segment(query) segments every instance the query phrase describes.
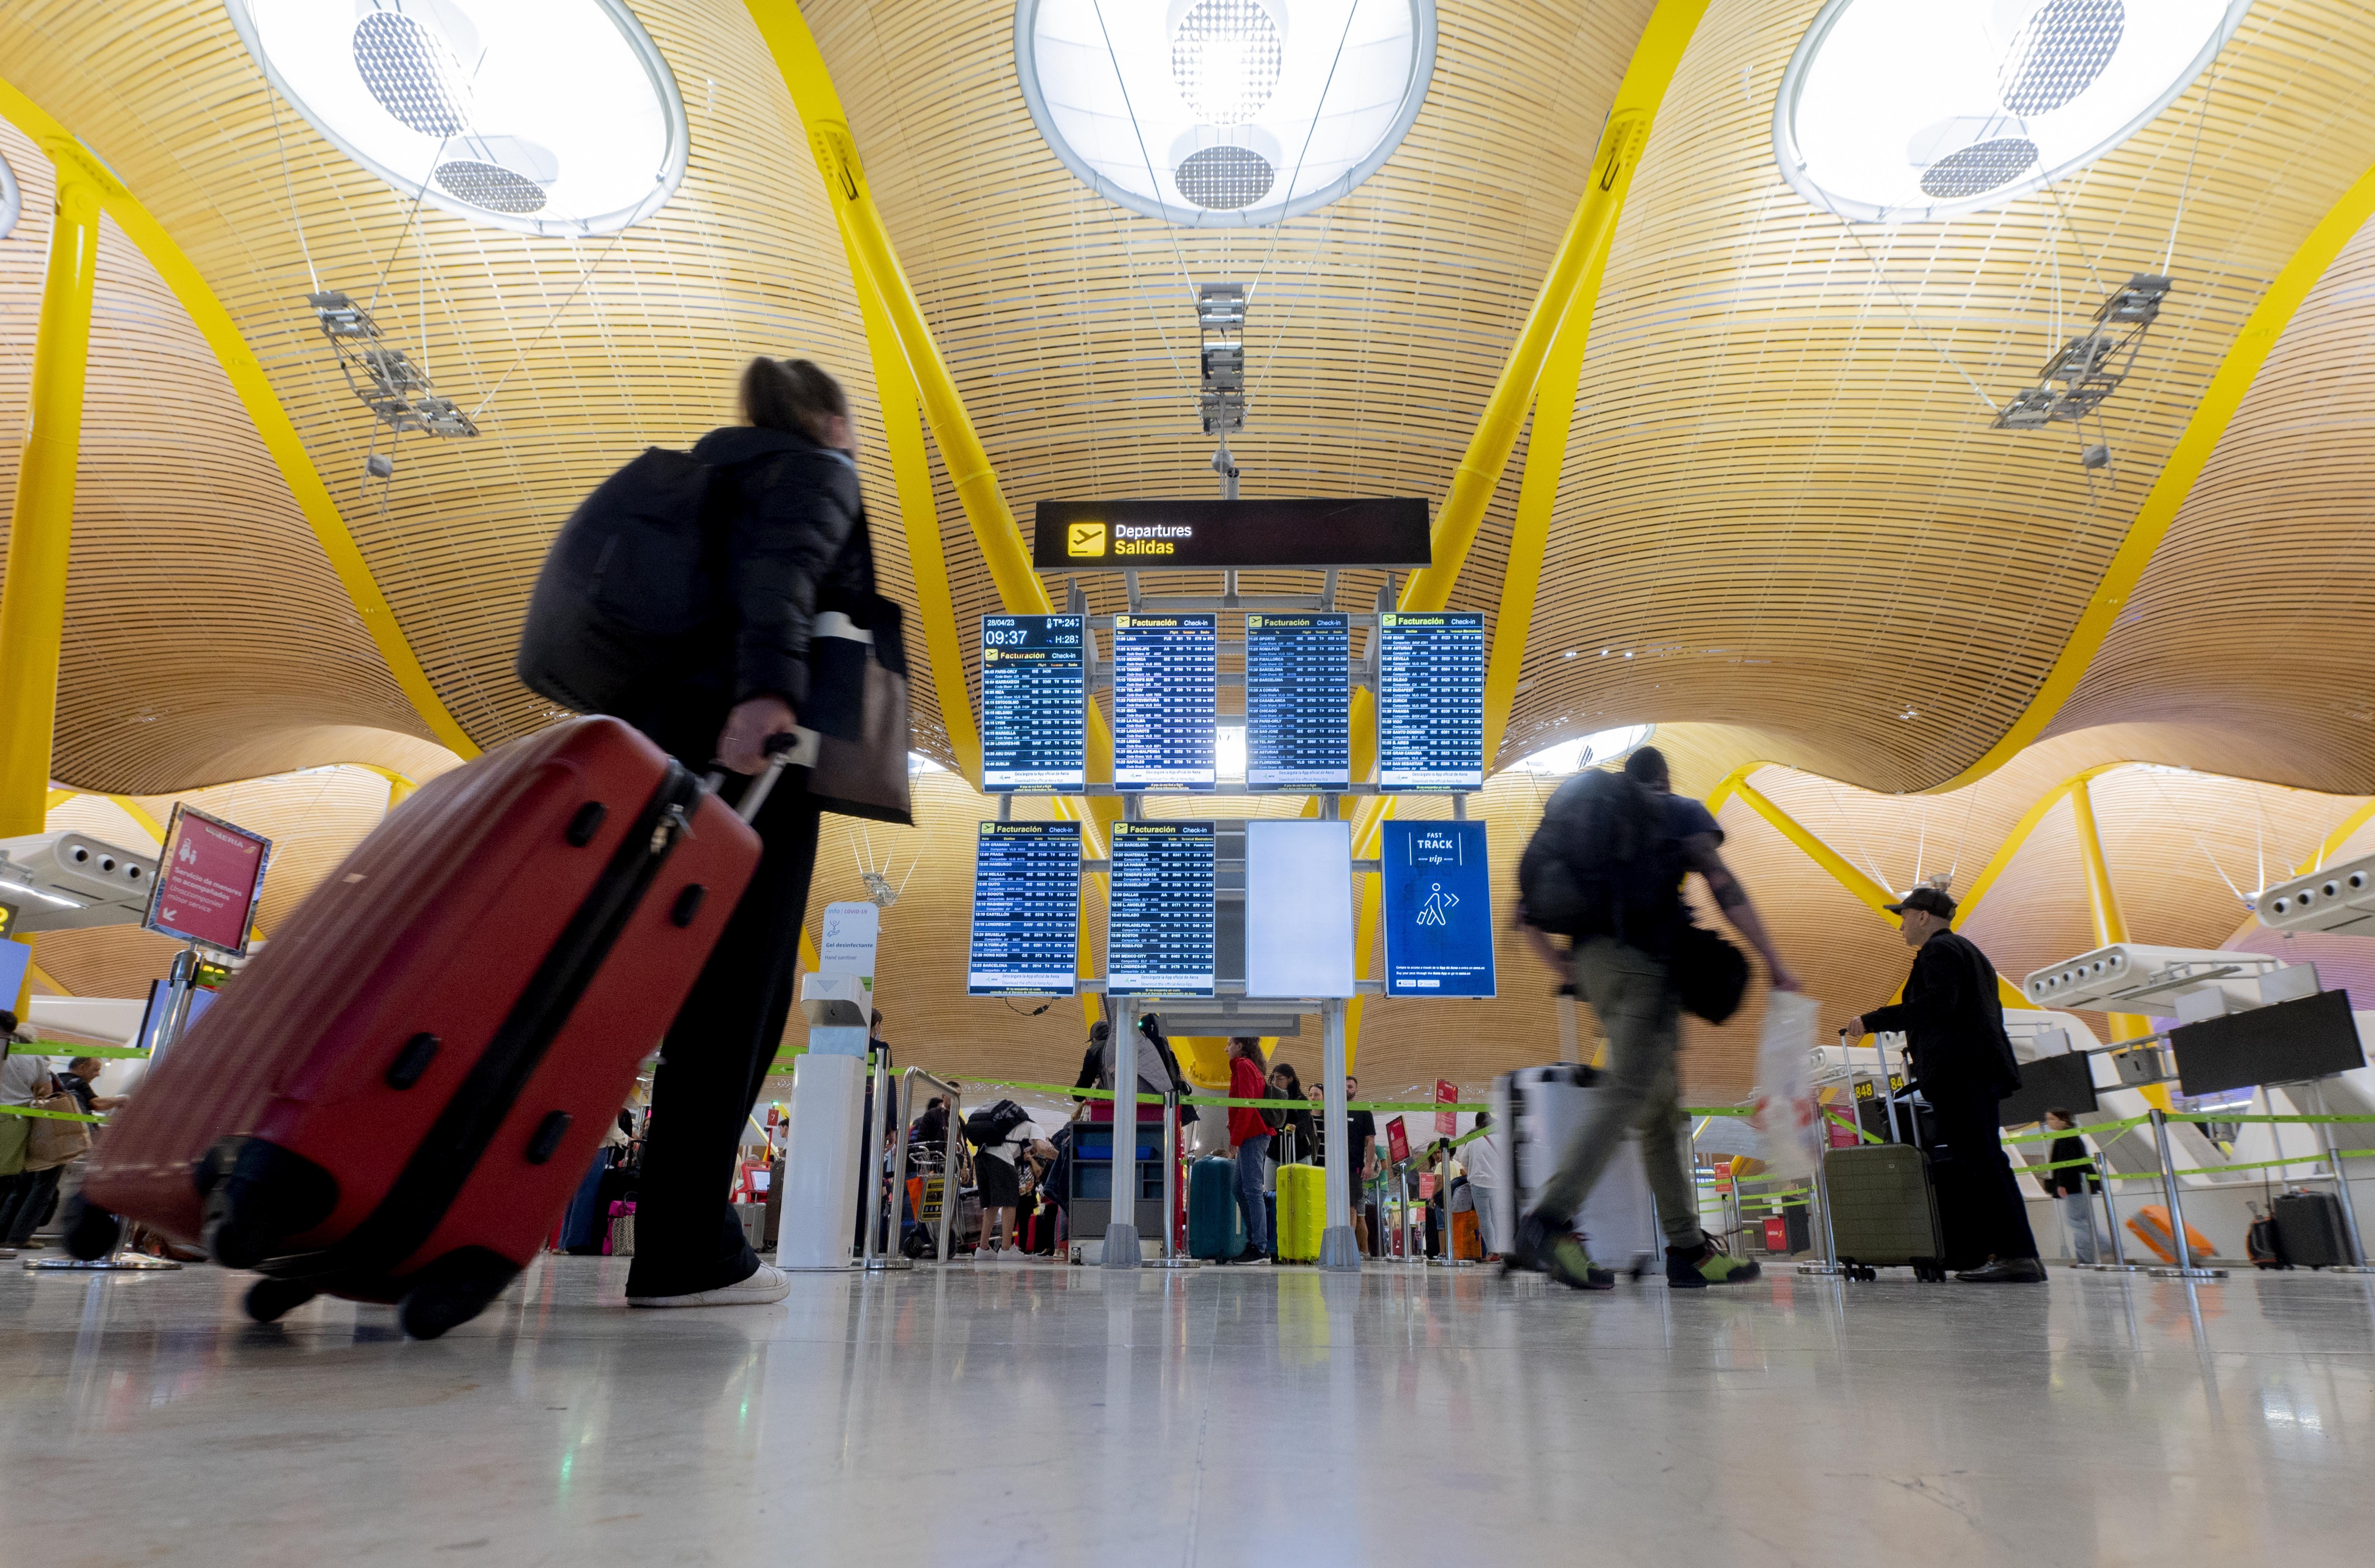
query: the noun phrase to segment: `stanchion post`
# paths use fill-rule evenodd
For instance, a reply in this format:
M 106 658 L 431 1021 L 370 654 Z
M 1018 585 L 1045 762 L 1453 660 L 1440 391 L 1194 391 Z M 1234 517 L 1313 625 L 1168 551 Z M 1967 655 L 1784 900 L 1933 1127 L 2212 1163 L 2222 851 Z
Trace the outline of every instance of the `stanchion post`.
M 1163 1097 L 1162 1151 L 1164 1165 L 1162 1242 L 1156 1258 L 1145 1261 L 1149 1266 L 1164 1268 L 1182 1268 L 1193 1266 L 1193 1260 L 1182 1255 L 1177 1246 L 1176 1231 L 1179 1208 L 1178 1197 L 1179 1166 L 1178 1147 L 1178 1095 L 1176 1089 L 1166 1090 Z
M 2156 1105 L 2149 1110 L 2177 1262 L 2173 1268 L 2156 1268 L 2150 1271 L 2154 1278 L 2207 1279 L 2225 1278 L 2226 1270 L 2196 1267 L 2189 1245 L 2165 1114 Z
M 2098 1138 L 2095 1138 L 2093 1151 L 2100 1185 L 2113 1260 L 2109 1266 L 2098 1261 L 2095 1267 L 2098 1271 L 2136 1272 L 2139 1266 L 2130 1264 L 2126 1258 L 2115 1201 L 2113 1182 L 2108 1153 L 2108 1146 Z
M 946 1089 L 948 1114 L 944 1132 L 941 1214 L 938 1230 L 937 1261 L 945 1266 L 951 1258 L 952 1216 L 960 1204 L 960 1184 L 958 1178 L 959 1138 L 963 1117 L 961 1092 L 953 1084 Z
M 1317 1264 L 1324 1269 L 1356 1273 L 1361 1266 L 1358 1240 L 1352 1218 L 1351 1201 L 1357 1185 L 1360 1164 L 1349 1146 L 1347 1093 L 1345 1087 L 1347 1044 L 1346 1007 L 1342 998 L 1329 998 L 1320 1002 L 1323 1034 L 1323 1110 L 1322 1148 L 1324 1166 L 1325 1223 Z
M 882 1255 L 880 1243 L 883 1207 L 882 1139 L 895 1112 L 889 1050 L 879 1042 L 870 1047 L 874 1061 L 870 1111 L 860 1132 L 866 1145 L 863 1153 L 867 1185 L 866 1206 L 867 1221 L 861 1249 L 862 1266 L 869 1271 L 891 1267 L 892 1260 Z
M 1109 1222 L 1103 1247 L 1102 1265 L 1108 1268 L 1138 1268 L 1141 1260 L 1135 1219 L 1137 1097 L 1136 1026 L 1126 998 L 1118 998 L 1110 1037 L 1114 1047 L 1114 1093 L 1110 1170 L 1112 1189 Z

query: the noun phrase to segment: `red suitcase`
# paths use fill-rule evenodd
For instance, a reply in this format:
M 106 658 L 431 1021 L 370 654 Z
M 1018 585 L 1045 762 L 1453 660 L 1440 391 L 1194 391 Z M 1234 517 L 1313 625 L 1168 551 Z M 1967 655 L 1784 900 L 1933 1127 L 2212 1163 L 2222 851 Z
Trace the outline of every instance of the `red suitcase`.
M 758 862 L 758 836 L 692 774 L 625 724 L 600 717 L 567 721 L 499 749 L 431 783 L 384 822 L 302 903 L 152 1072 L 95 1150 L 68 1241 L 78 1256 L 97 1256 L 114 1241 L 109 1210 L 207 1249 L 219 1262 L 264 1273 L 246 1299 L 251 1315 L 267 1322 L 321 1291 L 400 1304 L 405 1330 L 428 1338 L 474 1316 L 531 1260 L 691 985 Z

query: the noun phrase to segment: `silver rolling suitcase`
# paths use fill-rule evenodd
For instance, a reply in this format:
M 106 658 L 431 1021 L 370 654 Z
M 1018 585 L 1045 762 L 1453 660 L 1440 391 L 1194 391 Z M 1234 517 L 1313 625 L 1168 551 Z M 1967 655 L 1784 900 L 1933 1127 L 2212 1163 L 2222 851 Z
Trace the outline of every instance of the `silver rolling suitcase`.
M 1493 1190 L 1496 1232 L 1503 1238 L 1514 1237 L 1518 1218 L 1530 1208 L 1540 1187 L 1548 1180 L 1599 1093 L 1596 1069 L 1571 1062 L 1519 1070 L 1496 1079 L 1493 1093 L 1495 1121 L 1507 1132 L 1507 1173 Z M 1596 1263 L 1637 1277 L 1660 1267 L 1663 1244 L 1636 1135 L 1628 1131 L 1579 1211 L 1576 1221 Z

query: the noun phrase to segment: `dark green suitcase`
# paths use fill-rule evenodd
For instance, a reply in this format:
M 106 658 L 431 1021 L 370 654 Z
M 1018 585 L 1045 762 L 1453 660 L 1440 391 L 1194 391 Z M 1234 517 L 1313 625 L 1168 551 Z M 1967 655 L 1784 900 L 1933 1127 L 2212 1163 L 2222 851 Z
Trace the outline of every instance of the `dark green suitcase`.
M 1824 1168 L 1836 1254 L 1851 1277 L 1871 1280 L 1875 1267 L 1910 1266 L 1920 1280 L 1944 1280 L 1944 1240 L 1926 1152 L 1904 1144 L 1875 1144 L 1826 1150 Z

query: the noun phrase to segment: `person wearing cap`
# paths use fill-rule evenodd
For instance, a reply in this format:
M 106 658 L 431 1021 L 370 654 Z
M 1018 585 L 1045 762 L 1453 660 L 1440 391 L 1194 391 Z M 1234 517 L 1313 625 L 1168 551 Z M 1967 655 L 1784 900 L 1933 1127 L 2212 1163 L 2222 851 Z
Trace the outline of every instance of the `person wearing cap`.
M 1924 885 L 1885 908 L 1899 917 L 1904 938 L 1917 952 L 1900 1000 L 1847 1020 L 1849 1036 L 1903 1032 L 1911 1072 L 1934 1114 L 1942 1158 L 1935 1168 L 1941 1220 L 1971 1250 L 1984 1249 L 1990 1261 L 1956 1276 L 1967 1282 L 2042 1282 L 2045 1277 L 2021 1195 L 2000 1138 L 1999 1101 L 2021 1084 L 2017 1061 L 2003 1025 L 1997 972 L 1979 946 L 1951 928 L 1957 903 L 1942 888 Z

